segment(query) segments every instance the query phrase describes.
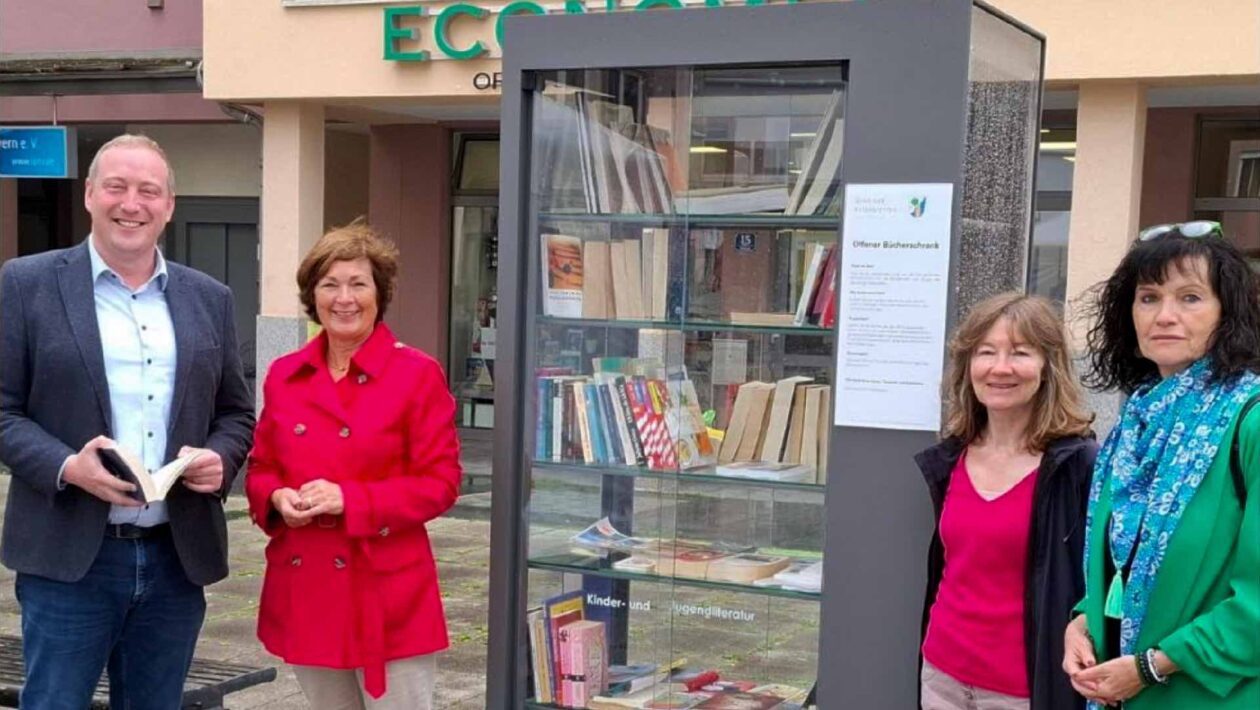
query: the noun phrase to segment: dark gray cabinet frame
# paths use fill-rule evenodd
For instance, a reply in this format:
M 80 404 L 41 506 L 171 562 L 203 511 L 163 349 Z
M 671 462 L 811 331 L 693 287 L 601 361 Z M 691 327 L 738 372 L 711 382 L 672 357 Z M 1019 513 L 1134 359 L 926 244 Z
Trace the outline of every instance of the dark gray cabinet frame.
M 497 388 L 491 545 L 487 708 L 519 708 L 526 695 L 528 642 L 525 631 L 527 471 L 526 444 L 532 434 L 529 334 L 537 310 L 528 200 L 531 72 L 556 69 L 834 62 L 847 62 L 846 135 L 841 177 L 845 183 L 953 183 L 950 315 L 959 260 L 959 221 L 967 122 L 971 13 L 978 6 L 1041 39 L 1040 35 L 990 8 L 967 0 L 861 0 L 852 2 L 514 17 L 507 20 L 503 72 L 500 231 Z M 908 710 L 917 707 L 917 658 L 926 575 L 926 550 L 934 521 L 927 492 L 911 456 L 936 440 L 932 433 L 832 426 L 826 499 L 825 566 L 820 635 L 819 708 Z

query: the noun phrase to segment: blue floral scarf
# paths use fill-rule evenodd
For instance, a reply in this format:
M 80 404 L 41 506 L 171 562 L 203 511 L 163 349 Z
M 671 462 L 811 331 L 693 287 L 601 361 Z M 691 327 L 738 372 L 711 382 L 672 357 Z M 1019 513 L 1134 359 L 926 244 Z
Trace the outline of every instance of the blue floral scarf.
M 1120 650 L 1123 655 L 1132 654 L 1146 613 L 1148 600 L 1170 541 L 1186 509 L 1226 439 L 1229 428 L 1243 405 L 1260 384 L 1260 377 L 1249 372 L 1223 383 L 1209 381 L 1212 373 L 1208 359 L 1204 357 L 1178 373 L 1137 389 L 1126 404 L 1121 419 L 1105 441 L 1095 464 L 1087 523 L 1085 567 L 1088 572 L 1092 554 L 1110 554 L 1116 570 L 1123 570 L 1131 556 L 1133 560 L 1127 579 L 1114 578 L 1108 581 L 1106 616 L 1120 619 Z M 1090 550 L 1093 525 L 1106 522 L 1093 519 L 1104 484 L 1109 486 L 1112 508 L 1108 550 Z

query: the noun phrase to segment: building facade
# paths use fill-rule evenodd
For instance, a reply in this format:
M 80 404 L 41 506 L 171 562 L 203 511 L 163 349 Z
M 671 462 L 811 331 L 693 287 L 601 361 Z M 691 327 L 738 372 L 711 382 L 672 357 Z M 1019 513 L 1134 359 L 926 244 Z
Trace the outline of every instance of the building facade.
M 300 258 L 325 228 L 362 214 L 399 245 L 402 256 L 400 288 L 388 319 L 400 336 L 444 361 L 461 402 L 461 426 L 492 426 L 494 290 L 500 49 L 505 40 L 501 18 L 515 13 L 606 12 L 617 3 L 522 1 L 492 5 L 441 2 L 383 3 L 370 0 L 217 0 L 204 7 L 204 96 L 211 101 L 245 106 L 261 117 L 261 251 L 257 361 L 260 367 L 300 342 L 307 330 L 292 278 Z M 1029 268 L 1029 288 L 1066 302 L 1070 315 L 1076 297 L 1110 272 L 1141 225 L 1198 218 L 1220 219 L 1240 246 L 1260 257 L 1260 6 L 1252 0 L 1217 0 L 1209 13 L 1197 0 L 1060 0 L 996 0 L 993 5 L 1046 34 L 1048 47 L 1037 208 Z M 720 0 L 682 11 L 664 0 L 639 4 L 654 11 L 722 12 Z
M 167 257 L 203 270 L 229 284 L 236 294 L 242 353 L 251 371 L 256 360 L 253 341 L 258 303 L 258 208 L 261 189 L 261 132 L 249 112 L 202 98 L 200 80 L 203 25 L 200 3 L 148 0 L 120 3 L 107 0 L 51 0 L 35 3 L 18 0 L 0 0 L 0 126 L 24 127 L 58 125 L 67 128 L 67 152 L 78 159 L 64 179 L 0 179 L 0 259 L 68 246 L 80 242 L 91 228 L 83 202 L 84 180 L 92 157 L 103 142 L 125 131 L 149 134 L 165 147 L 177 176 L 177 209 L 164 241 Z

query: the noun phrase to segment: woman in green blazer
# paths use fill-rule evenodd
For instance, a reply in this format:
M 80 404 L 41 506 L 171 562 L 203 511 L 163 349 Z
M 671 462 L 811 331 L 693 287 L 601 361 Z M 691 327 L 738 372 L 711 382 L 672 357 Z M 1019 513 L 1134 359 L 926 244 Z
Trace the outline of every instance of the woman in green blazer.
M 1260 407 L 1248 408 L 1260 389 L 1260 284 L 1241 253 L 1225 239 L 1216 222 L 1195 222 L 1144 229 L 1113 275 L 1099 289 L 1088 340 L 1092 365 L 1090 385 L 1124 391 L 1130 398 L 1097 458 L 1088 512 L 1085 556 L 1086 594 L 1066 631 L 1064 669 L 1092 708 L 1123 705 L 1128 710 L 1255 710 L 1260 707 Z M 1231 470 L 1231 449 L 1238 438 L 1238 477 Z

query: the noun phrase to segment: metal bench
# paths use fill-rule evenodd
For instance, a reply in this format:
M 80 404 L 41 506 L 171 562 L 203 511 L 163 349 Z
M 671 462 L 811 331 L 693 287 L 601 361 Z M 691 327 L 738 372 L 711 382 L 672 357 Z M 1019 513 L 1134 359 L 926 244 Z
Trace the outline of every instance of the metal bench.
M 256 685 L 273 681 L 277 676 L 276 668 L 260 668 L 230 663 L 194 659 L 186 681 L 181 710 L 223 710 L 225 695 Z M 0 635 L 0 707 L 18 707 L 19 694 L 25 679 L 21 637 Z M 108 710 L 109 685 L 107 676 L 103 674 L 97 685 L 90 710 Z

